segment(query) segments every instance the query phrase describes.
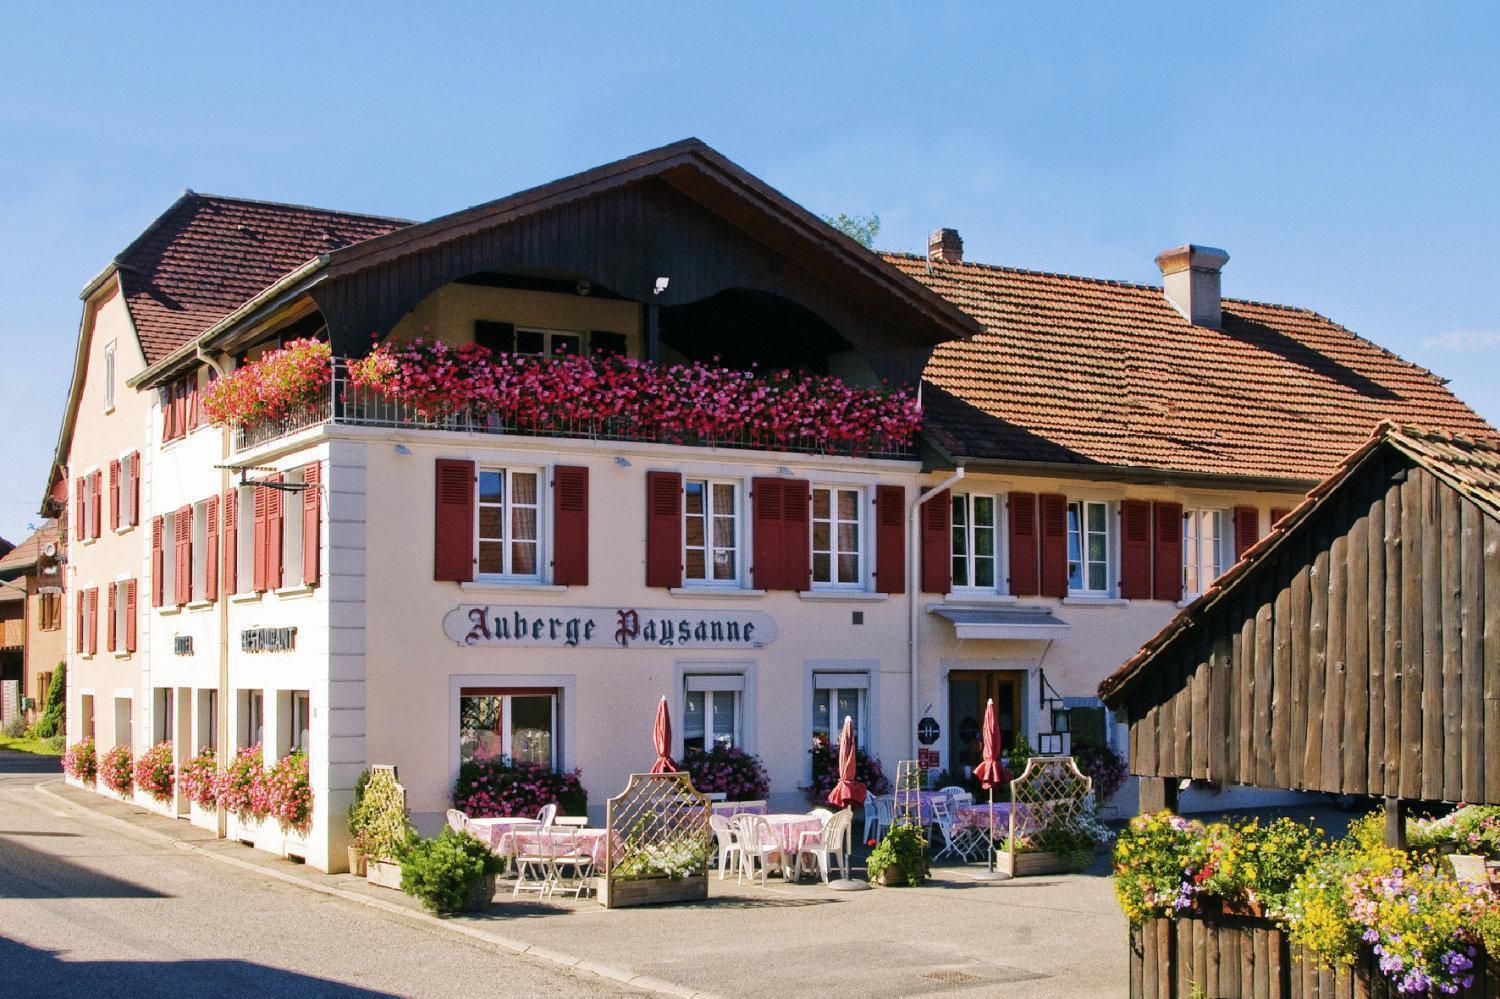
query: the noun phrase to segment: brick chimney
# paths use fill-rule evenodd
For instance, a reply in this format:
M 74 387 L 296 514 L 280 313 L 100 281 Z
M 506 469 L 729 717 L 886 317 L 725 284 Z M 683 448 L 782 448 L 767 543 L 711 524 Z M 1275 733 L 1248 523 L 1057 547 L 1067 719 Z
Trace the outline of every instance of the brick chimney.
M 928 258 L 932 262 L 953 263 L 961 263 L 963 259 L 963 241 L 957 230 L 949 228 L 941 228 L 934 231 L 929 237 Z
M 1163 275 L 1165 298 L 1193 325 L 1218 329 L 1221 325 L 1221 270 L 1230 257 L 1225 250 L 1190 244 L 1160 252 L 1155 259 Z

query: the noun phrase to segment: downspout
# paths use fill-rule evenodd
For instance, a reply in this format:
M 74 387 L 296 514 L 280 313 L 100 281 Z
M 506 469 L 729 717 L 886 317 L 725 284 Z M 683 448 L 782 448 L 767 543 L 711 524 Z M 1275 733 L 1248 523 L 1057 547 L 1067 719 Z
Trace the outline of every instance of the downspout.
M 920 594 L 919 547 L 920 530 L 919 515 L 924 504 L 965 477 L 965 468 L 959 465 L 951 476 L 919 494 L 910 508 L 908 520 L 908 555 L 909 651 L 909 715 L 908 733 L 911 758 L 916 758 L 917 736 L 916 732 L 918 687 L 918 602 Z
M 219 627 L 215 749 L 216 769 L 219 773 L 225 773 L 229 760 L 228 724 L 229 720 L 229 594 L 233 592 L 233 587 L 224 585 L 227 581 L 221 579 L 221 592 L 218 596 L 218 623 Z M 227 495 L 231 484 L 231 473 L 227 466 L 230 458 L 232 427 L 228 425 L 221 430 L 221 457 L 219 463 L 221 479 L 217 494 L 221 499 Z M 212 368 L 220 379 L 230 374 L 222 361 L 210 356 L 200 344 L 195 346 L 197 359 Z M 220 839 L 227 837 L 227 813 L 221 804 L 217 809 L 217 835 Z M 221 509 L 219 517 L 219 544 L 224 545 L 225 534 L 222 528 L 228 509 Z M 219 564 L 223 567 L 224 559 L 221 550 Z

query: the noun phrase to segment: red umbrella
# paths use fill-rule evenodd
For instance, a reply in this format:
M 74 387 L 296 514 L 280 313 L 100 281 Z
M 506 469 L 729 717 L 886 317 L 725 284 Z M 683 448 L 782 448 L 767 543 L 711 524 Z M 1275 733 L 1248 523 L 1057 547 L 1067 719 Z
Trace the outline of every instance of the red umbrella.
M 671 735 L 671 727 L 667 699 L 664 695 L 659 704 L 653 729 L 653 739 L 657 757 L 650 772 L 656 774 L 678 772 L 678 768 L 670 757 Z
M 992 790 L 995 786 L 1008 782 L 1012 776 L 1000 758 L 1001 748 L 1001 736 L 993 699 L 990 699 L 987 704 L 982 727 L 982 762 L 975 768 L 974 775 L 980 782 L 983 788 Z
M 867 791 L 866 785 L 856 780 L 856 748 L 852 717 L 846 716 L 840 739 L 839 762 L 839 780 L 828 796 L 827 801 L 837 808 L 842 808 L 852 803 L 863 803 L 866 797 Z

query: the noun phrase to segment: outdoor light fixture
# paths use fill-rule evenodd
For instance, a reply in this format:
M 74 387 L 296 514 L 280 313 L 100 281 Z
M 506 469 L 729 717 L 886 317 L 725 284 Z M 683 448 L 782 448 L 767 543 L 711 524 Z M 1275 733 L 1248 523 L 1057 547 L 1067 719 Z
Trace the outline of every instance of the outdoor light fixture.
M 403 444 L 396 444 L 394 447 L 395 452 L 400 455 L 408 456 L 412 453 L 408 447 Z
M 653 292 L 654 295 L 659 295 L 667 290 L 670 280 L 668 276 L 661 276 L 656 279 Z
M 778 466 L 777 471 L 778 475 L 786 477 L 791 477 L 793 473 L 790 468 L 783 466 Z
M 1052 731 L 1057 734 L 1064 734 L 1069 732 L 1070 712 L 1069 708 L 1054 708 L 1052 712 Z
M 616 456 L 614 459 L 615 464 L 620 467 L 625 468 L 631 467 L 631 462 L 626 458 L 622 456 Z

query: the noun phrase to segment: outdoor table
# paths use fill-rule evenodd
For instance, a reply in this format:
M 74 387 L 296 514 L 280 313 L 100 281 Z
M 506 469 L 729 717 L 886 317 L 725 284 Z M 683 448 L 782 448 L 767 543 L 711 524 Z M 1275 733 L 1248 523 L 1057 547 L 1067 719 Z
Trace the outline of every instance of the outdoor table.
M 539 853 L 544 842 L 550 846 L 552 841 L 576 842 L 579 849 L 589 855 L 596 866 L 603 867 L 608 830 L 603 828 L 552 828 L 543 830 L 502 828 L 496 837 L 492 848 L 495 853 L 505 856 L 514 856 L 517 852 Z M 529 824 L 535 827 L 535 821 Z
M 941 791 L 921 791 L 916 794 L 919 811 L 919 825 L 926 826 L 932 824 L 934 819 L 930 803 L 937 798 L 951 799 L 951 795 Z M 894 805 L 898 810 L 909 801 L 910 792 L 896 794 L 893 799 Z
M 724 801 L 711 803 L 712 814 L 728 817 L 738 814 L 758 814 L 763 815 L 767 814 L 767 804 L 763 801 L 749 802 Z
M 819 816 L 808 813 L 765 814 L 764 819 L 782 847 L 782 858 L 783 876 L 789 879 L 791 870 L 797 854 L 798 846 L 802 832 L 820 832 L 823 827 L 823 821 Z
M 953 830 L 974 829 L 988 836 L 991 826 L 990 805 L 985 802 L 958 808 L 954 812 Z M 1011 807 L 1010 802 L 995 802 L 993 806 L 993 826 L 996 837 L 1006 836 L 1009 832 L 1009 819 Z
M 491 817 L 487 818 L 466 818 L 466 827 L 470 833 L 488 845 L 493 852 L 500 852 L 496 850 L 498 838 L 503 830 L 509 826 L 520 825 L 534 825 L 538 823 L 535 818 L 513 817 Z

